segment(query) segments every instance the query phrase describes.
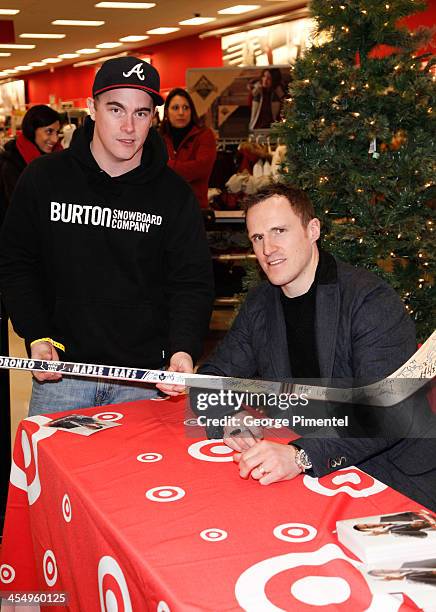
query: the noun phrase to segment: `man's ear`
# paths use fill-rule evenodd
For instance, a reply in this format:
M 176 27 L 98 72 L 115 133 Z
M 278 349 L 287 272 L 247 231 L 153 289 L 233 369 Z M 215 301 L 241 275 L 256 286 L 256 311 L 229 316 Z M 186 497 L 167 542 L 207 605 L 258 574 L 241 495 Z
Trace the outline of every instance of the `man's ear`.
M 88 98 L 87 99 L 87 106 L 90 113 L 91 118 L 95 121 L 96 104 L 95 100 L 91 97 L 90 97 Z
M 307 228 L 308 234 L 312 242 L 314 243 L 319 239 L 320 235 L 320 222 L 318 218 L 312 218 L 308 224 Z

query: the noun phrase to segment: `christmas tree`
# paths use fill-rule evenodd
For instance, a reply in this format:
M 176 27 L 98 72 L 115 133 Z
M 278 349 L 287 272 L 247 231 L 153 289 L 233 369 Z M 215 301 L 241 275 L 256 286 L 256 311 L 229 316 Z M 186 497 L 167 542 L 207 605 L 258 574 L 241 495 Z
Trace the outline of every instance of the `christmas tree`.
M 324 229 L 322 246 L 345 261 L 372 270 L 387 280 L 401 296 L 409 313 L 416 322 L 418 337 L 422 341 L 433 331 L 435 320 L 434 255 L 434 191 L 436 163 L 434 98 L 435 94 L 434 59 L 428 54 L 417 54 L 430 35 L 423 31 L 411 32 L 398 26 L 398 19 L 426 8 L 426 3 L 416 0 L 312 0 L 311 11 L 316 24 L 313 46 L 293 66 L 289 94 L 279 131 L 287 146 L 287 159 L 283 171 L 285 180 L 308 191 Z M 389 53 L 380 58 L 379 45 L 389 45 Z

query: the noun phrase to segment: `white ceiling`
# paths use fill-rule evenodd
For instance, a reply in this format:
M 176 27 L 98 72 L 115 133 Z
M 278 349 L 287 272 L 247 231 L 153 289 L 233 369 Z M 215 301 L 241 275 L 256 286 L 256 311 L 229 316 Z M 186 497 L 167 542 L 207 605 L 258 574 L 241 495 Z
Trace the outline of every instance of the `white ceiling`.
M 146 31 L 161 26 L 181 27 L 178 32 L 162 36 L 154 35 L 142 42 L 126 44 L 115 49 L 106 49 L 92 55 L 82 55 L 78 58 L 19 73 L 25 75 L 52 67 L 58 67 L 113 54 L 145 46 L 153 46 L 162 42 L 258 19 L 305 5 L 305 0 L 184 0 L 155 0 L 156 6 L 150 9 L 106 9 L 94 7 L 98 0 L 71 0 L 67 2 L 56 0 L 0 0 L 0 8 L 20 9 L 20 13 L 14 16 L 0 16 L 1 20 L 14 20 L 15 44 L 36 44 L 36 48 L 31 50 L 12 50 L 11 57 L 0 57 L 0 70 L 10 69 L 64 53 L 73 53 L 82 48 L 94 48 L 96 44 L 108 42 L 117 42 L 119 38 L 130 35 L 145 35 Z M 105 24 L 99 27 L 55 26 L 50 23 L 56 19 L 104 20 Z M 240 15 L 219 15 L 217 11 L 237 4 L 257 4 L 262 8 Z M 58 40 L 33 40 L 20 38 L 19 33 L 59 33 L 66 34 L 65 38 Z M 180 26 L 178 22 L 193 17 L 197 12 L 203 17 L 215 17 L 216 21 L 200 26 Z M 10 52 L 6 49 L 0 49 L 0 52 Z

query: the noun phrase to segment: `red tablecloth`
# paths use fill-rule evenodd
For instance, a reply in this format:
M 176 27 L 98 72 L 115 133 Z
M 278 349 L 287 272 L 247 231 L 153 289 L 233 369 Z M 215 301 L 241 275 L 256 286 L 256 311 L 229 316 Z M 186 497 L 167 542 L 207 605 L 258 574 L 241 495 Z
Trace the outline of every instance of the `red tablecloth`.
M 77 411 L 122 424 L 86 437 L 67 432 L 41 427 L 50 417 L 32 417 L 21 422 L 16 437 L 0 570 L 0 588 L 5 591 L 67 592 L 71 611 L 217 611 L 243 610 L 264 612 L 284 610 L 388 611 L 416 609 L 411 600 L 373 594 L 357 568 L 355 558 L 338 544 L 334 529 L 336 520 L 420 508 L 416 504 L 356 468 L 347 468 L 318 480 L 307 476 L 265 487 L 252 480 L 242 480 L 232 459 L 232 452 L 219 441 L 206 441 L 204 432 L 186 412 L 184 398 L 173 400 L 139 402 Z M 47 610 L 66 609 L 55 605 Z

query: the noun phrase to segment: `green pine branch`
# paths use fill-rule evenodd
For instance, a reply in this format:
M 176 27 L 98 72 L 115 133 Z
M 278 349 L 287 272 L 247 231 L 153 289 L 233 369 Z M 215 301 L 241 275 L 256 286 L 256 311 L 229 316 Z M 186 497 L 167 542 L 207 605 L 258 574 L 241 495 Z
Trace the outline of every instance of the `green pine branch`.
M 287 145 L 287 159 L 282 171 L 284 179 L 309 192 L 324 227 L 323 244 L 341 259 L 372 270 L 390 282 L 403 299 L 409 312 L 416 322 L 420 339 L 425 339 L 434 328 L 435 310 L 434 215 L 436 158 L 435 83 L 433 73 L 435 60 L 427 56 L 417 58 L 417 49 L 430 38 L 428 32 L 413 33 L 397 27 L 397 20 L 425 8 L 425 2 L 409 0 L 312 0 L 311 9 L 316 22 L 315 44 L 291 69 L 292 78 L 283 121 L 276 129 Z M 382 58 L 375 57 L 374 50 L 380 44 L 392 46 L 392 53 Z

